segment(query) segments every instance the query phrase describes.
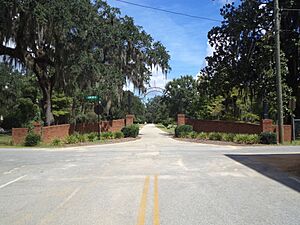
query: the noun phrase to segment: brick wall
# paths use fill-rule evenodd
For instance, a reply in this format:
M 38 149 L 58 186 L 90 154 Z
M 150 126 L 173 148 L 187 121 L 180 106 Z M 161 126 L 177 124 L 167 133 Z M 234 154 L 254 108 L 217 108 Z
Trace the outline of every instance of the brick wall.
M 284 125 L 284 141 L 286 142 L 290 142 L 292 139 L 292 126 L 290 125 Z M 262 131 L 264 132 L 273 132 L 277 133 L 277 140 L 279 143 L 279 131 L 278 126 L 271 124 L 272 125 L 268 125 L 267 128 L 265 127 L 262 128 L 266 128 Z
M 134 121 L 134 115 L 126 115 L 126 117 L 125 121 L 126 119 L 125 124 L 127 126 L 132 125 Z
M 278 130 L 276 126 L 277 125 L 273 125 L 273 121 L 269 119 L 265 119 L 261 121 L 260 125 L 256 124 L 245 123 L 239 122 L 221 121 L 205 120 L 198 120 L 194 119 L 186 118 L 184 114 L 178 114 L 177 122 L 179 126 L 185 124 L 193 126 L 193 130 L 197 132 L 219 132 L 230 133 L 253 134 L 259 134 L 262 132 L 277 132 L 277 138 L 278 136 Z M 284 141 L 288 142 L 292 140 L 292 129 L 291 125 L 284 125 Z
M 69 134 L 70 125 L 69 124 L 65 124 L 63 125 L 51 126 L 43 127 L 42 130 L 42 141 L 45 143 L 50 143 L 55 139 L 65 139 Z
M 123 119 L 118 119 L 120 120 L 105 121 L 101 121 L 101 132 L 106 132 L 110 131 L 112 132 L 121 131 L 121 130 L 125 125 L 125 120 Z M 81 134 L 85 133 L 98 132 L 98 123 L 79 123 L 81 124 L 76 124 L 76 126 L 71 126 L 70 129 L 70 134 L 72 134 L 75 132 L 81 133 Z
M 71 125 L 67 124 L 54 126 L 42 127 L 38 125 L 34 127 L 34 133 L 41 135 L 42 141 L 46 143 L 50 143 L 57 138 L 62 139 L 66 138 L 69 134 L 73 134 L 74 132 L 85 133 L 98 132 L 98 123 L 82 123 L 80 124 L 76 124 L 76 126 Z M 129 125 L 133 124 L 134 115 L 127 115 L 125 119 L 121 119 L 109 121 L 101 121 L 101 132 L 106 132 L 110 131 L 113 132 L 120 131 L 125 125 Z M 28 128 L 12 128 L 12 136 L 13 144 L 23 144 L 28 133 Z
M 21 144 L 23 144 L 25 140 L 26 135 L 27 137 L 28 129 L 26 128 L 13 128 L 12 131 L 12 141 L 14 145 Z
M 46 127 L 36 126 L 33 131 L 35 133 L 42 136 L 41 137 L 42 141 L 46 143 L 51 143 L 53 139 L 57 138 L 62 139 L 63 139 L 69 135 L 69 131 L 70 125 L 66 124 L 64 125 L 50 126 Z M 28 133 L 28 128 L 13 128 L 12 131 L 12 140 L 14 145 L 24 144 L 25 139 Z
M 177 123 L 180 127 L 180 125 L 184 125 L 186 120 L 185 115 L 186 114 L 178 114 L 177 119 Z
M 194 126 L 193 127 L 194 131 L 199 132 L 218 132 L 231 133 L 252 134 L 256 134 L 261 132 L 261 126 L 257 124 L 242 123 L 226 121 L 214 121 L 204 120 L 186 119 L 186 124 Z

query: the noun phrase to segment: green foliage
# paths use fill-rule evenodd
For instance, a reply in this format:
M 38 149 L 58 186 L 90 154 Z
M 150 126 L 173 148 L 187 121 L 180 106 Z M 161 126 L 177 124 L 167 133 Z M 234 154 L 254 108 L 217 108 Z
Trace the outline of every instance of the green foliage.
M 73 135 L 68 135 L 70 136 L 66 137 L 65 142 L 67 144 L 75 144 L 80 142 L 78 138 L 78 134 L 71 134 Z
M 95 132 L 91 132 L 93 133 L 85 134 L 80 134 L 76 133 L 67 137 L 65 140 L 65 143 L 68 144 L 72 144 L 89 142 L 93 142 L 98 140 L 98 134 Z M 123 133 L 119 131 L 120 132 L 101 132 L 101 140 L 120 139 L 124 137 L 124 135 Z
M 153 98 L 149 100 L 149 101 L 146 105 L 146 113 L 145 118 L 146 116 L 146 121 L 150 123 L 154 123 L 157 124 L 162 122 L 163 121 L 168 120 L 169 116 L 168 114 L 169 114 L 167 107 L 163 100 L 161 96 L 157 96 Z
M 209 43 L 214 49 L 214 54 L 206 58 L 207 66 L 202 70 L 198 80 L 198 89 L 202 94 L 210 96 L 210 102 L 214 98 L 221 96 L 224 100 L 217 101 L 216 104 L 212 103 L 209 108 L 210 114 L 218 119 L 227 119 L 242 120 L 252 122 L 256 122 L 263 110 L 262 103 L 264 99 L 268 104 L 271 118 L 276 119 L 276 79 L 275 75 L 274 38 L 271 31 L 274 30 L 273 15 L 273 2 L 260 0 L 252 1 L 242 0 L 237 6 L 233 3 L 229 4 L 225 4 L 221 10 L 221 16 L 224 18 L 222 23 L 218 26 L 213 27 L 208 34 Z M 282 12 L 282 27 L 289 27 L 288 31 L 281 34 L 283 44 L 281 58 L 284 110 L 285 115 L 289 115 L 288 102 L 293 91 L 294 95 L 300 96 L 298 87 L 300 83 L 299 74 L 300 57 L 296 50 L 299 45 L 299 34 L 299 27 L 295 22 L 299 16 L 290 12 Z M 279 2 L 282 7 L 296 8 L 300 6 L 298 1 L 287 1 L 283 0 Z
M 197 138 L 197 132 L 191 131 L 193 132 L 188 133 L 187 137 L 188 135 L 188 137 L 193 139 Z
M 19 71 L 15 70 L 11 67 L 3 63 L 0 63 L 0 106 L 0 113 L 4 118 L 1 127 L 9 130 L 14 127 L 20 127 L 24 126 L 28 123 L 33 120 L 40 120 L 39 113 L 40 112 L 38 103 L 39 95 L 37 88 L 35 88 L 34 84 L 35 80 L 33 78 L 30 74 L 26 73 L 22 75 Z
M 265 144 L 277 144 L 277 137 L 276 133 L 270 132 L 262 132 L 259 137 L 260 139 L 260 143 Z
M 103 140 L 108 139 L 114 139 L 114 134 L 111 132 L 102 132 L 101 135 L 101 139 L 105 139 Z
M 134 124 L 133 125 L 127 126 L 122 129 L 122 134 L 123 132 L 125 138 L 130 137 L 136 138 L 138 136 L 139 132 L 139 126 Z
M 57 94 L 53 95 L 52 100 L 52 112 L 55 119 L 56 123 L 62 124 L 63 123 L 68 123 L 68 117 L 70 116 L 71 106 L 70 108 L 71 104 L 72 98 L 65 96 L 65 94 L 59 93 L 61 94 Z
M 228 142 L 234 142 L 234 137 L 235 139 L 236 134 L 230 133 L 223 133 L 222 136 L 222 140 Z
M 175 124 L 170 124 L 165 128 L 170 129 L 175 129 L 177 125 Z
M 60 139 L 58 138 L 56 138 L 52 140 L 51 145 L 57 147 L 63 146 L 64 142 Z
M 255 144 L 259 143 L 259 136 L 254 134 L 236 134 L 234 138 L 234 142 L 241 144 Z
M 260 118 L 258 115 L 251 113 L 244 113 L 246 114 L 242 114 L 241 117 L 242 120 L 248 122 L 253 122 L 251 123 L 257 122 L 261 119 Z
M 76 134 L 77 136 L 78 142 L 83 143 L 87 141 L 88 139 L 87 135 L 85 134 Z
M 196 138 L 202 140 L 207 140 L 207 139 L 215 141 L 220 141 L 233 142 L 241 144 L 257 144 L 260 142 L 260 138 L 259 135 L 253 134 L 240 134 L 226 133 L 214 132 L 206 133 L 204 132 L 198 133 L 191 131 L 193 132 L 183 132 L 181 135 L 181 137 L 196 139 Z
M 0 146 L 8 146 L 13 145 L 12 140 L 12 136 L 10 135 L 4 134 L 0 134 Z
M 87 137 L 88 141 L 93 142 L 97 140 L 98 138 L 98 134 L 95 132 L 93 132 L 88 134 L 87 133 Z
M 168 113 L 171 117 L 175 118 L 178 113 L 183 113 L 189 116 L 194 117 L 203 117 L 206 113 L 205 114 L 206 109 L 206 105 L 205 103 L 206 99 L 204 95 L 200 95 L 197 89 L 197 83 L 195 79 L 191 76 L 181 76 L 180 78 L 174 79 L 166 84 L 163 99 L 163 101 L 166 105 L 168 109 Z
M 197 134 L 197 138 L 203 140 L 209 139 L 208 138 L 208 133 L 202 132 L 201 132 Z
M 208 136 L 209 140 L 214 140 L 221 141 L 222 139 L 222 133 L 216 132 L 210 132 Z
M 122 132 L 118 131 L 114 133 L 114 137 L 117 139 L 119 139 L 124 138 L 124 134 Z
M 120 93 L 120 98 L 114 98 L 111 105 L 110 110 L 110 118 L 108 119 L 112 119 L 117 118 L 115 119 L 124 118 L 128 114 L 133 114 L 135 117 L 134 123 L 143 123 L 146 121 L 145 116 L 145 112 L 146 108 L 144 104 L 141 99 L 137 96 L 135 96 L 133 92 L 129 91 L 125 91 Z M 105 113 L 101 117 L 106 118 L 107 114 L 106 116 Z
M 169 125 L 170 126 L 171 124 L 171 126 L 175 123 L 174 119 L 170 118 L 164 120 L 162 121 L 163 127 L 164 125 L 167 129 Z
M 34 146 L 38 145 L 41 141 L 41 136 L 37 134 L 36 134 L 33 132 L 29 132 L 26 137 L 25 140 L 24 145 L 27 146 Z
M 223 102 L 225 99 L 221 96 L 216 96 L 210 103 L 208 106 L 208 110 L 210 114 L 211 118 L 218 119 L 220 119 L 222 115 L 224 108 Z
M 189 125 L 180 125 L 182 126 L 177 126 L 175 130 L 175 136 L 180 138 L 182 137 L 184 137 L 189 136 L 187 135 L 191 132 L 193 132 L 193 127 Z
M 13 128 L 17 128 L 22 126 L 22 122 L 20 120 L 17 116 L 16 113 L 12 113 L 12 114 L 5 116 L 3 122 L 1 123 L 1 127 L 5 129 L 6 130 L 11 130 Z
M 43 96 L 42 107 L 44 111 L 45 122 L 49 125 L 53 122 L 53 115 L 50 111 L 53 107 L 56 119 L 60 120 L 62 116 L 66 116 L 66 110 L 60 107 L 56 108 L 51 106 L 51 98 L 53 90 L 58 91 L 64 89 L 64 94 L 73 98 L 72 118 L 74 122 L 77 110 L 84 114 L 87 103 L 82 101 L 83 95 L 101 92 L 102 96 L 107 102 L 105 106 L 107 115 L 111 115 L 111 111 L 115 110 L 114 99 L 120 100 L 120 96 L 123 91 L 123 86 L 127 81 L 131 81 L 135 88 L 144 93 L 145 85 L 150 79 L 152 66 L 157 66 L 166 75 L 170 69 L 169 62 L 170 57 L 166 49 L 161 43 L 157 42 L 139 26 L 135 24 L 133 18 L 126 16 L 122 16 L 120 10 L 109 6 L 106 1 L 75 1 L 71 4 L 68 0 L 48 1 L 17 1 L 13 4 L 9 1 L 1 1 L 0 18 L 0 41 L 1 39 L 0 54 L 7 61 L 18 61 L 28 70 L 34 71 Z M 12 39 L 16 47 L 7 47 Z

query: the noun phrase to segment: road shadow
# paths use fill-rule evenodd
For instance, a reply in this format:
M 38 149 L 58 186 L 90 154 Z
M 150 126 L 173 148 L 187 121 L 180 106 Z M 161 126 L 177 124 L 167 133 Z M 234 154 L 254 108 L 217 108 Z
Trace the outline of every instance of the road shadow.
M 247 155 L 227 154 L 226 156 L 268 177 L 278 182 L 295 190 L 296 191 L 300 192 L 300 154 L 267 154 Z

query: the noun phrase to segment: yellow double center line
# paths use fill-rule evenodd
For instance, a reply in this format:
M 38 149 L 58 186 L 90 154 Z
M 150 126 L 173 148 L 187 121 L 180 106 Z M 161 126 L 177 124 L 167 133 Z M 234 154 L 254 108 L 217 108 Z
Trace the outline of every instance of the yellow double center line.
M 137 225 L 144 225 L 145 223 L 146 212 L 147 202 L 147 197 L 149 189 L 150 181 L 150 176 L 146 176 L 142 196 L 139 211 L 138 220 Z M 154 181 L 154 202 L 153 221 L 153 225 L 160 225 L 159 210 L 159 205 L 158 186 L 158 176 L 155 176 Z

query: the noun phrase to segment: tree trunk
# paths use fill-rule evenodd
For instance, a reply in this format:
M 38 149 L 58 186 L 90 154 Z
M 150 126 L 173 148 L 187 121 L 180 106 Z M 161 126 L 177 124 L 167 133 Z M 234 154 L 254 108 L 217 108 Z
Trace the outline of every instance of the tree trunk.
M 52 106 L 51 99 L 52 91 L 51 84 L 49 84 L 42 87 L 41 85 L 41 87 L 43 95 L 43 107 L 45 118 L 45 122 L 47 126 L 50 126 L 54 121 L 54 117 L 52 113 Z M 48 83 L 47 81 L 46 83 Z
M 36 73 L 38 80 L 39 85 L 42 91 L 43 99 L 42 101 L 43 111 L 45 118 L 45 123 L 48 127 L 49 126 L 54 123 L 54 117 L 52 113 L 52 102 L 51 102 L 53 83 L 53 79 L 49 78 L 47 75 L 43 74 L 44 75 L 38 75 L 40 74 Z

